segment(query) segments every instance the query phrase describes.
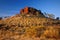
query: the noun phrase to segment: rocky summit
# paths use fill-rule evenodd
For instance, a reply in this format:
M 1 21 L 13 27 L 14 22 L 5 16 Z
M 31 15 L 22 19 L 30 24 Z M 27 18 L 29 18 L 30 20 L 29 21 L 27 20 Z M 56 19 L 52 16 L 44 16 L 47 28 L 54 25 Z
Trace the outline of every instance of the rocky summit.
M 60 20 L 50 18 L 46 18 L 45 16 L 41 11 L 31 7 L 26 7 L 22 9 L 21 9 L 19 14 L 17 14 L 14 16 L 13 16 L 0 20 L 0 40 L 60 40 Z
M 20 14 L 22 14 L 28 16 L 29 15 L 30 16 L 34 15 L 35 16 L 45 17 L 41 11 L 31 7 L 25 7 L 25 8 L 20 10 Z

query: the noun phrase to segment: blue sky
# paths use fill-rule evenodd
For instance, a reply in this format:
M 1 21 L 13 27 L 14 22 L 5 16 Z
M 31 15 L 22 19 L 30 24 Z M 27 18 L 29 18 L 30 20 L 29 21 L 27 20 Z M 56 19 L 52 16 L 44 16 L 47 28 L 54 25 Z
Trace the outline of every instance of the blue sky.
M 20 12 L 20 9 L 24 8 L 26 6 L 33 7 L 37 9 L 43 11 L 41 12 L 45 12 L 48 13 L 53 14 L 57 17 L 60 17 L 60 0 L 0 0 L 0 17 L 3 16 L 11 16 L 16 14 Z

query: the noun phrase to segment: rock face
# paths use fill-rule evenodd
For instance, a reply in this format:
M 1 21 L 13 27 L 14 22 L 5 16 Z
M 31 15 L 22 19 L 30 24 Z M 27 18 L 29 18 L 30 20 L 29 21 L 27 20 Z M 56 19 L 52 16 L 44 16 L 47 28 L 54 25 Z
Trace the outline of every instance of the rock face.
M 25 7 L 25 8 L 20 10 L 20 14 L 23 14 L 28 15 L 26 14 L 33 15 L 43 17 L 45 17 L 41 11 L 31 7 Z
M 29 12 L 29 8 L 27 7 L 23 8 L 25 9 L 21 9 L 20 13 L 23 14 L 21 13 L 27 14 Z

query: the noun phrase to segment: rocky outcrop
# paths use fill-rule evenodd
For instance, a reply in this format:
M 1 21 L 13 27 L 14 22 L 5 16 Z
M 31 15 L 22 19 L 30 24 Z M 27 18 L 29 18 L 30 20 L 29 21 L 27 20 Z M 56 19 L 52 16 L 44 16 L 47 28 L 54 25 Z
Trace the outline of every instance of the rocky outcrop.
M 21 13 L 27 14 L 29 11 L 28 12 L 29 8 L 27 7 L 23 8 L 25 9 L 21 9 L 20 13 L 23 14 Z
M 38 16 L 43 17 L 45 17 L 43 13 L 41 11 L 31 7 L 25 7 L 25 8 L 20 10 L 20 14 L 25 14 L 26 16 L 26 14 Z

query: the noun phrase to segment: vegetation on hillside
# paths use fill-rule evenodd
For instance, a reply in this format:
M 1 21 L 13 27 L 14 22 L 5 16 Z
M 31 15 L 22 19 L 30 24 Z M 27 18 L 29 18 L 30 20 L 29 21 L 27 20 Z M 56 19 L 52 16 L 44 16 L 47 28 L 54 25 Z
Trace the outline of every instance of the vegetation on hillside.
M 31 14 L 30 15 L 30 11 L 29 14 L 18 14 L 14 16 L 12 16 L 8 18 L 6 18 L 2 20 L 0 20 L 0 40 L 60 40 L 60 20 L 56 20 L 59 18 L 56 19 L 44 17 L 45 16 L 42 17 L 40 13 L 40 16 L 35 15 Z M 28 15 L 30 16 L 25 16 Z

